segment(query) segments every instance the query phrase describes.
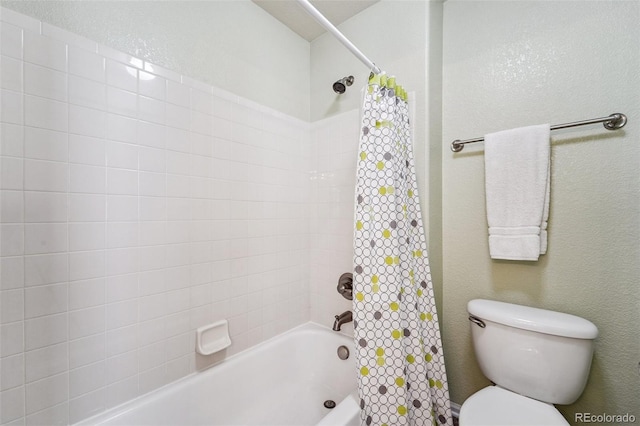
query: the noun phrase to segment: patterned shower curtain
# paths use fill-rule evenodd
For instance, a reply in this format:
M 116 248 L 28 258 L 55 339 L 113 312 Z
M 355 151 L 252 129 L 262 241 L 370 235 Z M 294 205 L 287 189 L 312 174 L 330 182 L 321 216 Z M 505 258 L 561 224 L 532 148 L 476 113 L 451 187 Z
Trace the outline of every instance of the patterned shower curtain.
M 380 426 L 453 424 L 441 341 L 417 189 L 406 93 L 393 78 L 372 74 L 364 95 L 357 175 L 354 242 L 354 292 L 353 309 L 362 424 Z

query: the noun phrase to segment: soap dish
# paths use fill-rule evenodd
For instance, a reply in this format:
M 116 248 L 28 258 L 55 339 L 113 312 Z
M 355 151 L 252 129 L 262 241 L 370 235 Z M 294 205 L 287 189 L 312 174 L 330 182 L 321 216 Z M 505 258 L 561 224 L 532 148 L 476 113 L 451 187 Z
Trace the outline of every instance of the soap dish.
M 231 342 L 228 331 L 228 320 L 222 320 L 211 324 L 204 326 L 198 328 L 196 334 L 196 346 L 197 352 L 203 355 L 209 355 L 222 350 L 230 346 Z

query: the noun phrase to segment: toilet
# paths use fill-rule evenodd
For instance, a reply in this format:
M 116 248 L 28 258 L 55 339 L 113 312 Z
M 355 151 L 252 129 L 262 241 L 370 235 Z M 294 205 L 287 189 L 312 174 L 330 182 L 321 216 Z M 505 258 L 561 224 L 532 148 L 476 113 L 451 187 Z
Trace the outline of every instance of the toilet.
M 593 343 L 598 334 L 598 328 L 588 320 L 569 314 L 490 300 L 476 299 L 469 302 L 467 308 L 471 325 L 472 337 L 476 358 L 484 375 L 495 384 L 482 389 L 469 397 L 461 406 L 459 417 L 459 426 L 548 426 L 569 424 L 553 404 L 565 405 L 573 403 L 582 394 L 589 374 L 593 351 Z

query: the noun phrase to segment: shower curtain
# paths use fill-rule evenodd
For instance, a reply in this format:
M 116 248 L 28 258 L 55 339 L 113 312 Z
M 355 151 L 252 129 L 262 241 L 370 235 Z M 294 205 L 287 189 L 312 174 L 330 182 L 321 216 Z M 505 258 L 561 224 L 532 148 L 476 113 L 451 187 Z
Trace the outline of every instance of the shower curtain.
M 362 424 L 379 426 L 416 425 L 453 425 L 452 421 L 444 361 L 417 189 L 406 93 L 393 79 L 372 73 L 364 94 L 356 187 L 354 245 L 354 290 L 353 309 Z

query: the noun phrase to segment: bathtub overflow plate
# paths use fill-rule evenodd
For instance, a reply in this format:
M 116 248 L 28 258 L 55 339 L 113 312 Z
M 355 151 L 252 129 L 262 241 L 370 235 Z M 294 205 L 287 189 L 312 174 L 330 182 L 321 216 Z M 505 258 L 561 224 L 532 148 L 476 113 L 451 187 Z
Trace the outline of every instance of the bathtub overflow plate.
M 342 345 L 338 347 L 337 352 L 338 356 L 341 360 L 345 360 L 349 358 L 350 352 L 349 354 L 349 350 L 346 346 Z

